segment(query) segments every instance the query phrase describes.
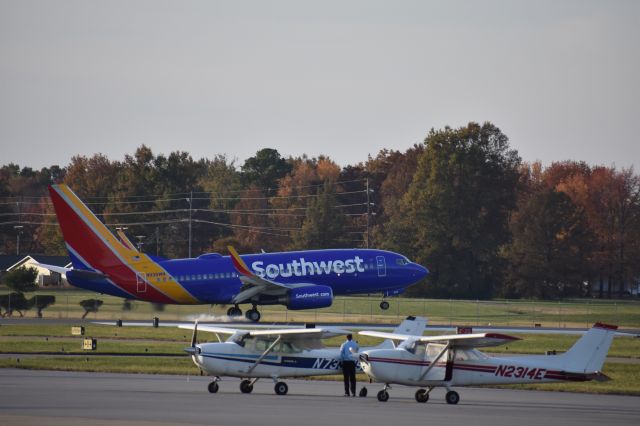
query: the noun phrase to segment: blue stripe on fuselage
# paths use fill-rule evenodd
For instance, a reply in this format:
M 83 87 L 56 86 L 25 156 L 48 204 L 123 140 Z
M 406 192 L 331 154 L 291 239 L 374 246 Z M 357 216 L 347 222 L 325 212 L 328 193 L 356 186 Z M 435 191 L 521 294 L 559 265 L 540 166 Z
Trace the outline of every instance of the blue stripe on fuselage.
M 342 364 L 340 360 L 332 358 L 293 356 L 283 356 L 271 355 L 264 358 L 260 363 L 260 365 L 295 368 L 330 370 L 342 370 Z M 201 353 L 200 356 L 221 361 L 230 361 L 253 365 L 260 355 L 240 354 L 210 353 Z M 361 371 L 358 361 L 356 370 Z

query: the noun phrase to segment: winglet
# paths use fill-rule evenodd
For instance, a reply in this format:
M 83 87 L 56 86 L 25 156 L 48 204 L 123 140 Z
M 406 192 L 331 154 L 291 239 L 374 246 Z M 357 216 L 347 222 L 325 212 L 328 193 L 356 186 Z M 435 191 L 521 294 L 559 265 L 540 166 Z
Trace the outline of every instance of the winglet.
M 140 251 L 135 247 L 135 246 L 128 238 L 124 232 L 120 229 L 117 229 L 116 233 L 118 237 L 120 242 L 127 248 L 136 252 Z
M 237 271 L 244 276 L 253 277 L 255 276 L 251 271 L 246 264 L 241 258 L 235 249 L 231 246 L 227 246 L 228 250 L 229 250 L 232 262 Z

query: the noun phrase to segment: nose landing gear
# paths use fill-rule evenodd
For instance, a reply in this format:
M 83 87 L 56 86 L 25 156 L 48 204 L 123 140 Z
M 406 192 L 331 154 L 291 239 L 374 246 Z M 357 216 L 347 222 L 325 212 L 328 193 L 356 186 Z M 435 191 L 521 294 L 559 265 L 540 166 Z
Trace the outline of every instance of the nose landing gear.
M 392 387 L 387 384 L 385 384 L 384 388 L 380 391 L 377 393 L 377 397 L 378 401 L 383 402 L 384 402 L 388 401 L 389 397 L 389 392 L 388 394 L 387 389 L 392 389 L 390 388 Z

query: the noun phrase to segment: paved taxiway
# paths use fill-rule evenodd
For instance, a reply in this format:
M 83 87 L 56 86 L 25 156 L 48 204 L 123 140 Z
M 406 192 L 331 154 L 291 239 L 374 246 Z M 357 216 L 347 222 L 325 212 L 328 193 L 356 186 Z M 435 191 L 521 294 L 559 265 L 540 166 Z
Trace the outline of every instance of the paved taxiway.
M 518 425 L 637 425 L 640 417 L 640 398 L 635 397 L 467 388 L 459 388 L 461 403 L 455 406 L 445 404 L 443 389 L 434 390 L 430 401 L 423 405 L 414 401 L 414 388 L 395 386 L 387 403 L 379 403 L 375 396 L 381 385 L 367 385 L 370 391 L 368 398 L 346 398 L 342 396 L 342 383 L 333 382 L 289 380 L 289 395 L 275 396 L 272 381 L 258 380 L 252 394 L 246 395 L 239 392 L 237 379 L 222 380 L 219 394 L 209 394 L 205 389 L 210 378 L 200 377 L 81 373 L 0 369 L 0 423 L 22 425 L 142 425 L 191 424 L 224 425 L 412 425 L 471 425 L 475 426 Z

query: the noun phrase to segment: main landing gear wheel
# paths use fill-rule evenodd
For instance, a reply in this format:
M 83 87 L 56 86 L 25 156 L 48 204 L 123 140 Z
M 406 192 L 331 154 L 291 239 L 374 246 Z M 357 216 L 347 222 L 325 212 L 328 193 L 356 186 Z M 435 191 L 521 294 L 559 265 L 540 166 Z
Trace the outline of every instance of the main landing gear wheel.
M 415 396 L 416 401 L 420 403 L 426 403 L 429 399 L 429 395 L 426 389 L 420 389 L 416 391 Z
M 275 385 L 275 393 L 279 395 L 286 395 L 288 391 L 288 386 L 286 383 L 282 382 L 277 382 Z
M 380 308 L 383 310 L 388 310 L 390 306 L 388 302 L 383 300 L 380 304 Z
M 380 402 L 384 402 L 388 401 L 389 397 L 389 395 L 387 391 L 386 390 L 382 390 L 377 393 L 377 398 Z
M 261 315 L 259 311 L 254 308 L 247 311 L 246 310 L 245 316 L 247 319 L 253 322 L 259 322 Z
M 219 384 L 218 386 L 217 382 L 213 381 L 214 382 L 209 383 L 208 387 L 208 391 L 211 393 L 217 393 L 219 389 Z
M 454 391 L 449 391 L 448 393 L 447 391 L 445 398 L 447 403 L 450 404 L 456 404 L 459 402 L 460 398 L 458 393 Z
M 237 317 L 242 315 L 242 310 L 237 306 L 233 306 L 235 307 L 230 307 L 227 311 L 227 315 L 231 317 Z
M 253 389 L 253 385 L 252 385 L 250 380 L 242 380 L 240 384 L 240 389 L 242 393 L 251 393 Z

